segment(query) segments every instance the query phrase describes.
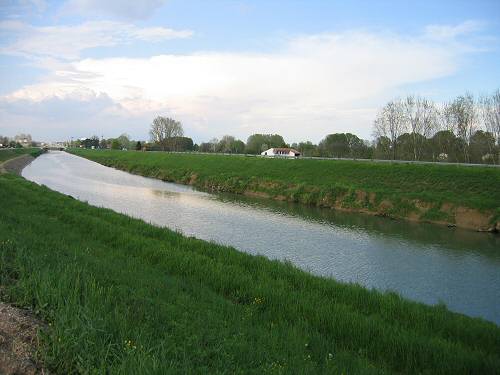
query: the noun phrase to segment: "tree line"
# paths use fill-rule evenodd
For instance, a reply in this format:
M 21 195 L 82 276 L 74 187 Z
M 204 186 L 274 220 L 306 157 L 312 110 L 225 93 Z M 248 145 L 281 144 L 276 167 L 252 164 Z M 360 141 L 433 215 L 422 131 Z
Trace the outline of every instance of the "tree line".
M 459 96 L 450 102 L 438 105 L 425 98 L 411 95 L 405 98 L 393 100 L 388 103 L 380 110 L 374 123 L 374 158 L 389 159 L 460 162 L 471 163 L 499 163 L 500 149 L 500 89 L 492 94 L 476 98 L 470 93 Z
M 282 136 L 278 134 L 251 134 L 245 142 L 231 135 L 224 135 L 221 139 L 213 138 L 209 141 L 196 144 L 189 138 L 183 137 L 183 128 L 181 123 L 172 119 L 159 116 L 155 118 L 150 128 L 150 142 L 144 145 L 147 150 L 182 151 L 196 151 L 210 153 L 256 154 L 258 154 L 270 148 L 283 147 L 291 147 L 296 149 L 306 156 L 346 157 L 367 158 L 371 157 L 369 142 L 360 139 L 356 135 L 348 133 L 330 134 L 316 146 L 309 141 L 299 143 L 287 144 Z
M 476 163 L 500 163 L 500 90 L 496 90 L 493 94 L 475 98 L 470 92 L 460 96 L 449 102 L 439 105 L 423 97 L 411 95 L 388 102 L 377 114 L 373 127 L 374 141 L 364 140 L 351 133 L 334 133 L 326 135 L 318 144 L 307 141 L 288 144 L 280 134 L 251 134 L 245 142 L 231 135 L 225 135 L 196 145 L 191 138 L 184 136 L 183 124 L 171 118 L 160 116 L 156 117 L 150 126 L 150 142 L 133 141 L 124 133 L 119 138 L 99 139 L 95 136 L 81 142 L 82 147 L 163 151 L 195 151 L 211 153 L 257 154 L 270 148 L 281 147 L 290 147 L 299 151 L 303 156 L 318 157 L 427 161 L 438 161 Z

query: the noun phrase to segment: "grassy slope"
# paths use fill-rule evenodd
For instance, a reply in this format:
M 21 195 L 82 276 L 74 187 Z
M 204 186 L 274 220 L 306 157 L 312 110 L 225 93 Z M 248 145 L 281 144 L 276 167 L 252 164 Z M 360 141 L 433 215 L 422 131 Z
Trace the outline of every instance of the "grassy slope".
M 395 204 L 394 211 L 388 213 L 397 216 L 406 216 L 415 208 L 411 200 L 418 200 L 436 205 L 436 211 L 446 202 L 456 205 L 493 212 L 500 210 L 500 168 L 468 167 L 448 165 L 422 165 L 322 160 L 291 160 L 211 155 L 152 153 L 101 150 L 77 150 L 72 152 L 103 164 L 140 174 L 183 183 L 193 182 L 192 176 L 196 175 L 195 185 L 201 188 L 241 193 L 245 191 L 261 191 L 275 197 L 281 195 L 290 200 L 313 204 L 326 205 L 341 196 L 344 207 L 363 208 L 370 209 L 385 199 Z M 356 190 L 375 194 L 377 202 L 369 202 L 367 197 L 364 201 L 356 201 Z
M 18 148 L 16 149 L 0 149 L 0 163 L 4 162 L 4 161 L 26 154 L 30 154 L 33 156 L 38 156 L 42 150 L 38 148 Z
M 441 306 L 432 307 L 404 300 L 393 294 L 386 294 L 313 276 L 282 263 L 241 253 L 233 249 L 186 237 L 104 209 L 93 207 L 11 175 L 0 175 L 0 284 L 4 286 L 3 296 L 22 305 L 33 307 L 51 325 L 43 337 L 43 355 L 50 368 L 60 373 L 80 372 L 113 373 L 341 373 L 407 373 L 492 374 L 500 369 L 500 326 L 452 313 Z

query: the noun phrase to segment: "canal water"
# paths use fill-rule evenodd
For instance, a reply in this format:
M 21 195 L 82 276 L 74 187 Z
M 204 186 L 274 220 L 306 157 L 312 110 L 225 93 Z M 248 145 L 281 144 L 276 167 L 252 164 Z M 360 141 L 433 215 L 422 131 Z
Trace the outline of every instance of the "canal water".
M 309 272 L 347 282 L 355 282 L 370 288 L 395 291 L 405 297 L 430 304 L 445 303 L 451 310 L 493 321 L 500 325 L 500 236 L 432 225 L 397 221 L 366 215 L 336 212 L 332 210 L 306 207 L 300 205 L 224 194 L 210 194 L 194 190 L 190 187 L 138 176 L 116 170 L 64 152 L 50 152 L 39 157 L 23 170 L 22 175 L 27 179 L 94 205 L 104 207 L 202 239 L 232 246 L 247 253 L 264 255 L 270 258 L 286 260 Z

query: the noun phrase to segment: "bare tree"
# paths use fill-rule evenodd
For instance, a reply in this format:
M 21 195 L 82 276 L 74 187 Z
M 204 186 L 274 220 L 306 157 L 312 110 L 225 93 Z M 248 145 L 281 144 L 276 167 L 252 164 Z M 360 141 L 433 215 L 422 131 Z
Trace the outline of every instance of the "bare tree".
M 166 149 L 168 141 L 172 138 L 177 137 L 182 137 L 184 133 L 183 132 L 182 124 L 174 119 L 168 118 L 161 116 L 159 116 L 154 119 L 150 129 L 150 133 L 151 141 L 159 144 L 164 151 Z
M 226 135 L 224 136 L 223 136 L 219 143 L 221 151 L 224 153 L 231 153 L 233 148 L 233 145 L 236 140 L 234 136 Z
M 413 160 L 420 160 L 422 156 L 424 145 L 423 141 L 427 138 L 431 137 L 436 128 L 437 116 L 436 108 L 433 102 L 424 98 L 411 96 L 408 96 L 402 103 L 404 117 L 407 124 L 406 126 L 410 132 L 410 136 L 413 152 Z
M 470 140 L 477 126 L 477 112 L 474 99 L 471 93 L 466 93 L 464 96 L 460 96 L 453 101 L 449 107 L 451 120 L 453 121 L 457 136 L 462 142 L 462 149 L 465 162 L 470 162 L 470 155 L 469 150 Z
M 219 139 L 218 141 L 218 139 L 214 137 L 209 141 L 211 152 L 218 152 Z
M 494 95 L 484 97 L 480 99 L 481 104 L 482 114 L 486 130 L 492 134 L 495 140 L 496 145 L 497 149 L 495 160 L 496 164 L 500 163 L 500 89 L 498 89 L 492 94 Z
M 380 137 L 387 137 L 390 141 L 392 153 L 392 159 L 395 160 L 397 153 L 397 145 L 398 137 L 405 132 L 405 125 L 403 113 L 403 109 L 401 101 L 397 100 L 396 101 L 392 101 L 386 104 L 377 117 L 374 124 L 374 132 L 377 138 Z
M 438 124 L 439 130 L 443 130 L 448 131 L 456 135 L 456 122 L 453 113 L 453 108 L 452 103 L 445 103 L 439 108 L 438 113 Z

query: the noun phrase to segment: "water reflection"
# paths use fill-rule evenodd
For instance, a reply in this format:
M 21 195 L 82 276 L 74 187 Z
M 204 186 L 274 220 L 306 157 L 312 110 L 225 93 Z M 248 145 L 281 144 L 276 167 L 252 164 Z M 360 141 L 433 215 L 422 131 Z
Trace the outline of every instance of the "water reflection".
M 196 191 L 187 186 L 167 183 L 118 171 L 66 153 L 56 152 L 40 156 L 22 172 L 26 178 L 82 200 L 180 231 L 188 235 L 229 245 L 252 254 L 262 254 L 270 258 L 289 260 L 300 267 L 314 273 L 383 290 L 394 290 L 407 297 L 431 304 L 443 301 L 453 310 L 485 318 L 500 323 L 500 242 L 499 236 L 437 226 L 390 220 L 366 215 L 337 212 L 331 210 L 224 194 L 214 195 Z
M 333 210 L 281 201 L 270 201 L 265 199 L 227 194 L 219 194 L 218 199 L 222 202 L 247 206 L 261 210 L 266 210 L 283 215 L 298 217 L 323 224 L 346 228 L 351 231 L 359 231 L 368 232 L 373 235 L 380 235 L 418 244 L 427 244 L 431 246 L 442 246 L 446 249 L 468 252 L 472 249 L 476 249 L 484 256 L 489 256 L 493 262 L 500 262 L 500 236 L 492 233 L 482 233 L 456 228 L 443 227 L 427 223 L 420 223 L 389 219 L 380 217 Z

